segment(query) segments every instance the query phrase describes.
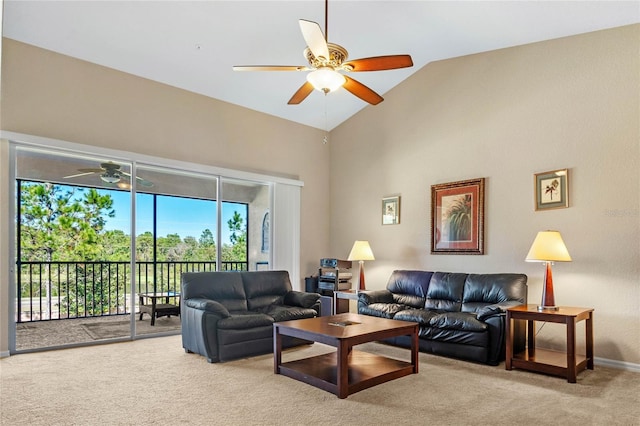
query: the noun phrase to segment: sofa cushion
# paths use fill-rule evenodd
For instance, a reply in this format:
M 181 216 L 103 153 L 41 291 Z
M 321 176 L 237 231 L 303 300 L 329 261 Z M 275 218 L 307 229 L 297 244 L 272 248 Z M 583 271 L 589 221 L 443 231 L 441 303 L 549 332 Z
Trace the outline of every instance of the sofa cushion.
M 425 326 L 419 328 L 419 337 L 434 340 L 440 342 L 452 343 L 470 345 L 482 347 L 487 347 L 489 344 L 489 332 L 483 332 L 467 331 L 452 329 L 445 329 L 434 327 Z
M 217 339 L 220 346 L 221 359 L 225 359 L 236 358 L 240 356 L 249 356 L 246 354 L 252 354 L 253 350 L 252 346 L 257 342 L 272 339 L 273 333 L 273 325 L 269 326 L 255 327 L 239 329 L 217 329 Z M 230 357 L 228 352 L 234 352 L 237 356 Z M 242 347 L 234 347 L 234 345 L 239 345 Z M 272 347 L 272 342 L 270 346 Z
M 393 318 L 393 319 L 407 321 L 416 322 L 422 325 L 426 324 L 426 325 L 430 324 L 431 320 L 434 316 L 438 315 L 439 312 L 422 309 L 408 309 L 397 312 Z
M 203 298 L 215 300 L 221 304 L 230 311 L 244 311 L 248 310 L 246 298 L 241 272 L 227 271 L 223 272 L 217 271 L 215 272 L 197 272 L 183 273 L 181 286 L 182 300 L 186 300 L 194 298 Z
M 319 294 L 315 293 L 311 293 L 296 291 L 289 291 L 284 298 L 284 304 L 291 306 L 297 306 L 307 308 L 311 308 L 318 303 Z
M 464 285 L 467 275 L 463 273 L 454 273 L 434 272 L 429 285 L 425 304 L 425 308 L 446 311 L 460 311 L 461 309 Z
M 274 319 L 272 317 L 262 313 L 234 312 L 231 316 L 220 320 L 217 324 L 218 329 L 243 329 L 264 326 L 270 326 L 274 323 Z
M 405 294 L 397 294 L 393 293 L 393 301 L 398 304 L 412 307 L 417 308 L 423 308 L 425 303 L 425 298 L 413 295 Z
M 270 305 L 265 309 L 261 311 L 263 313 L 273 318 L 274 321 L 276 322 L 300 319 L 309 318 L 313 318 L 318 314 L 315 310 L 311 308 L 307 308 L 291 306 L 277 305 Z
M 526 288 L 527 276 L 523 274 L 499 273 L 501 274 L 469 274 L 465 280 L 464 289 L 464 293 L 461 310 L 465 312 L 476 312 L 488 305 L 493 304 L 498 304 L 510 301 L 518 301 L 521 305 L 527 302 Z
M 416 296 L 422 300 L 423 302 L 427 294 L 428 287 L 433 274 L 434 273 L 429 271 L 409 270 L 394 270 L 387 283 L 387 289 L 395 294 L 399 294 Z M 414 307 L 423 307 L 421 305 Z
M 435 315 L 431 318 L 429 326 L 444 329 L 460 330 L 481 332 L 489 329 L 486 323 L 480 321 L 476 318 L 475 314 L 459 312 L 443 312 Z
M 369 315 L 384 318 L 393 319 L 396 313 L 410 308 L 412 307 L 400 304 L 392 303 L 375 303 L 363 307 L 359 307 L 359 314 Z
M 251 311 L 259 310 L 273 304 L 283 305 L 284 297 L 288 292 L 292 290 L 288 272 L 286 271 L 254 271 L 252 272 L 243 272 L 242 277 L 248 305 L 248 309 Z

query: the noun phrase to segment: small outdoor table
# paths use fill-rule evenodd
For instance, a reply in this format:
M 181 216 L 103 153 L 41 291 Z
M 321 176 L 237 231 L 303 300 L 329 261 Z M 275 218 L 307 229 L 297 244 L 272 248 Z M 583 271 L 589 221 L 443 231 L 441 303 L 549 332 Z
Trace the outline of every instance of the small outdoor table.
M 161 292 L 159 293 L 139 293 L 139 306 L 140 320 L 144 319 L 142 314 L 146 313 L 151 316 L 151 326 L 155 326 L 155 319 L 164 316 L 180 316 L 180 293 L 174 292 Z M 158 303 L 158 299 L 164 299 L 164 303 Z M 174 303 L 170 304 L 170 299 L 174 299 Z M 150 304 L 145 304 L 145 301 L 150 301 Z

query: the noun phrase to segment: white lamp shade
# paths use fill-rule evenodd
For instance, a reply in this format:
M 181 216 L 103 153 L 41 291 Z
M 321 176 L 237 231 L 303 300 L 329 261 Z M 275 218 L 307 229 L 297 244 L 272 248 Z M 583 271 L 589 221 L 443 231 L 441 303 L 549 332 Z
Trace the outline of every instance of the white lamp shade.
M 530 262 L 545 261 L 561 261 L 568 262 L 572 260 L 560 234 L 558 231 L 539 231 L 527 255 L 525 260 Z
M 344 76 L 336 71 L 328 67 L 324 67 L 312 72 L 307 75 L 307 81 L 313 85 L 315 89 L 327 93 L 335 90 L 341 87 L 346 81 Z
M 370 260 L 375 260 L 373 253 L 371 249 L 368 241 L 355 241 L 347 260 L 351 261 Z

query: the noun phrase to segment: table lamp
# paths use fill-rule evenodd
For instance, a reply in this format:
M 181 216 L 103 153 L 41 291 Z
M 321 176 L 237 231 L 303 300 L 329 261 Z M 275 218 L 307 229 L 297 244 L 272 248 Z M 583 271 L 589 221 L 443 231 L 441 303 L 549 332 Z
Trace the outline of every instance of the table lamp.
M 352 261 L 359 261 L 359 290 L 365 290 L 364 260 L 375 260 L 374 256 L 371 249 L 368 241 L 355 241 L 347 260 Z
M 552 262 L 560 261 L 567 262 L 572 260 L 559 232 L 549 230 L 547 231 L 539 231 L 527 255 L 525 260 L 529 262 L 544 262 L 546 267 L 546 271 L 543 285 L 542 302 L 538 309 L 539 311 L 546 310 L 559 310 L 555 304 L 552 275 Z

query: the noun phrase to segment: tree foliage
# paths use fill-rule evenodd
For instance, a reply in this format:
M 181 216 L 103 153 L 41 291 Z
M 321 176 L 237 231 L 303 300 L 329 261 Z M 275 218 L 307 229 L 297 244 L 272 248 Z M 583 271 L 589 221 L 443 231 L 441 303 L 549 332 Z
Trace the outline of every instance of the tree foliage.
M 47 310 L 57 305 L 60 314 L 72 316 L 100 315 L 119 311 L 125 304 L 125 296 L 130 290 L 131 271 L 125 266 L 118 269 L 112 264 L 104 262 L 130 262 L 132 238 L 121 230 L 105 230 L 107 219 L 115 216 L 112 197 L 107 193 L 101 194 L 98 190 L 46 183 L 20 182 L 20 242 L 19 253 L 21 262 L 42 262 L 39 268 L 29 270 L 27 264 L 20 272 L 21 297 L 44 298 L 44 318 L 51 315 Z M 138 273 L 138 287 L 149 286 L 160 291 L 178 287 L 175 276 L 159 278 L 158 268 L 168 270 L 169 266 L 155 263 L 160 262 L 216 261 L 217 247 L 213 232 L 206 228 L 197 240 L 194 236 L 187 236 L 183 239 L 179 234 L 173 233 L 155 238 L 152 232 L 143 232 L 136 237 L 135 258 L 136 262 L 145 262 Z M 230 243 L 222 245 L 222 261 L 247 262 L 247 229 L 241 214 L 236 211 L 228 223 L 230 234 Z M 76 262 L 72 264 L 58 264 L 54 262 Z M 58 277 L 53 282 L 50 277 Z
M 94 188 L 89 189 L 45 183 L 22 182 L 20 214 L 21 260 L 46 262 L 59 261 L 129 261 L 131 254 L 131 237 L 120 230 L 104 230 L 107 219 L 115 216 L 112 197 L 107 193 L 102 194 Z M 213 232 L 209 229 L 205 229 L 198 239 L 192 236 L 181 237 L 177 232 L 155 238 L 153 233 L 148 231 L 137 235 L 135 253 L 136 261 L 143 262 L 164 261 L 214 261 L 217 256 L 217 247 Z M 241 214 L 236 211 L 227 223 L 230 233 L 230 242 L 222 245 L 222 261 L 247 262 L 247 227 Z

